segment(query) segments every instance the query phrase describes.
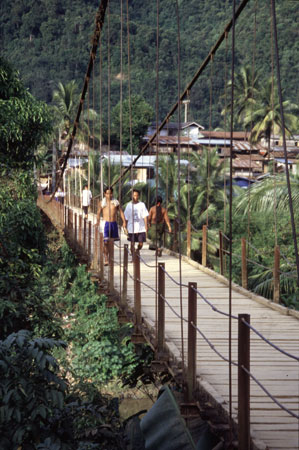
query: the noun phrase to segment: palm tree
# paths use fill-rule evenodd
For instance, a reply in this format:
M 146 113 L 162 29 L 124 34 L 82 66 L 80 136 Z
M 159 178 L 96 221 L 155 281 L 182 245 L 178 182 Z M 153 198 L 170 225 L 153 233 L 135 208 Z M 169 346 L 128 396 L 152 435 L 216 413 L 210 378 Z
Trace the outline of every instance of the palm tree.
M 285 258 L 281 260 L 281 264 L 280 268 L 281 274 L 280 283 L 283 300 L 287 306 L 296 306 L 296 298 L 298 307 L 298 294 L 299 290 L 296 286 L 296 274 L 295 265 L 292 261 L 294 257 L 294 247 L 292 243 L 292 238 L 288 231 L 289 227 L 285 225 L 289 223 L 288 213 L 289 205 L 289 197 L 285 173 L 270 176 L 262 181 L 255 183 L 252 187 L 237 198 L 235 208 L 234 214 L 239 217 L 241 215 L 246 216 L 250 207 L 250 212 L 263 217 L 263 226 L 268 229 L 270 224 L 273 219 L 273 211 L 276 211 L 281 220 L 283 217 L 285 221 L 279 220 L 277 234 L 280 240 L 283 245 L 284 251 L 288 256 L 289 261 Z M 258 269 L 255 267 L 252 274 L 249 279 L 252 289 L 256 292 L 269 298 L 272 298 L 273 286 L 273 269 Z M 290 173 L 290 181 L 292 194 L 293 206 L 296 213 L 295 221 L 298 223 L 299 217 L 298 213 L 299 209 L 299 170 L 296 174 Z M 263 250 L 262 258 L 268 253 Z M 261 258 L 260 263 L 268 265 Z
M 166 203 L 174 203 L 177 198 L 177 188 L 178 184 L 177 175 L 177 169 L 178 167 L 177 162 L 177 158 L 173 153 L 164 157 L 159 156 L 159 174 L 158 176 L 159 188 L 164 194 Z
M 259 88 L 259 76 L 256 74 L 254 75 L 251 67 L 247 65 L 240 68 L 240 71 L 236 75 L 234 81 L 234 96 L 235 100 L 234 105 L 234 113 L 236 118 L 236 122 L 240 125 L 242 125 L 244 121 L 245 116 L 249 115 L 255 103 L 258 96 Z M 226 109 L 227 110 L 223 109 L 221 114 L 224 115 L 231 107 L 229 102 Z M 228 92 L 230 92 L 232 83 L 230 79 L 227 84 Z
M 249 191 L 245 191 L 242 195 L 238 197 L 236 207 L 236 214 L 242 213 L 246 215 L 250 206 L 250 210 L 255 211 L 259 211 L 263 213 L 273 213 L 274 206 L 274 202 L 276 202 L 276 208 L 278 212 L 283 212 L 289 209 L 289 198 L 286 177 L 284 173 L 270 176 L 262 181 L 253 185 Z M 296 174 L 290 173 L 290 181 L 294 211 L 299 211 L 299 170 Z M 249 195 L 250 197 L 250 203 L 249 200 Z
M 58 89 L 54 90 L 53 95 L 54 108 L 59 117 L 59 123 L 60 133 L 66 140 L 69 136 L 71 131 L 71 126 L 75 118 L 80 98 L 80 94 L 78 92 L 78 87 L 74 79 L 66 84 L 59 82 L 58 85 Z M 90 127 L 88 122 L 97 119 L 98 115 L 95 110 L 91 109 L 83 108 L 81 119 L 77 129 L 76 138 L 79 141 L 84 141 L 86 136 L 90 136 L 91 132 Z
M 191 160 L 193 165 L 197 168 L 197 172 L 193 172 L 194 182 L 193 180 L 194 187 L 192 195 L 194 202 L 192 208 L 192 220 L 199 228 L 206 222 L 207 218 L 214 217 L 217 211 L 223 210 L 227 194 L 226 190 L 224 187 L 224 179 L 225 163 L 219 160 L 217 149 L 205 149 L 202 155 L 196 154 L 192 154 Z
M 58 83 L 58 87 L 53 93 L 53 101 L 55 110 L 59 114 L 60 120 L 61 134 L 65 136 L 69 136 L 71 124 L 75 117 L 76 110 L 79 100 L 78 88 L 75 79 L 65 84 L 61 82 Z
M 270 152 L 270 141 L 271 135 L 275 132 L 281 132 L 282 128 L 282 124 L 280 112 L 280 108 L 278 96 L 277 87 L 273 85 L 273 81 L 271 77 L 261 89 L 257 100 L 252 111 L 246 114 L 244 118 L 244 123 L 245 127 L 249 126 L 252 122 L 253 126 L 251 137 L 252 142 L 256 142 L 263 137 L 265 138 L 268 144 L 268 149 Z M 296 124 L 297 118 L 293 113 L 299 110 L 298 106 L 287 100 L 283 102 L 285 125 L 285 132 L 290 135 Z

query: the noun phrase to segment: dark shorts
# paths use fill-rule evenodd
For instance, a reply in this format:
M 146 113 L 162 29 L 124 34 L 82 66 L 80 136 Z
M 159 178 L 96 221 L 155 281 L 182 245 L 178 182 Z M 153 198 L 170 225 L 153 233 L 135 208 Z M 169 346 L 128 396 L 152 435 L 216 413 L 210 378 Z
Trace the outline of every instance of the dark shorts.
M 110 222 L 106 221 L 105 223 L 104 230 L 104 241 L 108 241 L 110 237 L 111 238 L 115 240 L 119 240 L 118 229 L 117 222 Z
M 145 232 L 141 232 L 139 233 L 129 233 L 128 236 L 128 241 L 133 242 L 138 242 L 143 243 L 141 242 L 146 242 L 146 234 Z
M 83 211 L 86 216 L 88 213 L 88 206 L 83 206 L 82 209 L 83 207 Z

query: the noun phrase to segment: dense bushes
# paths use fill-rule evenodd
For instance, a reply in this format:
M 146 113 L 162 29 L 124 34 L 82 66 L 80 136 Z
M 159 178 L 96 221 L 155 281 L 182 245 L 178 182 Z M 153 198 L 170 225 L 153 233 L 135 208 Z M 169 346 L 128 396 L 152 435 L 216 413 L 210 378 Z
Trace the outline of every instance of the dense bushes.
M 23 89 L 17 75 L 0 62 L 0 100 L 9 101 L 10 116 L 20 124 L 20 133 L 14 136 L 10 129 L 11 123 L 1 120 L 0 141 L 1 150 L 0 207 L 0 448 L 4 450 L 36 450 L 40 449 L 63 450 L 83 450 L 102 447 L 109 449 L 124 448 L 122 430 L 117 413 L 117 406 L 112 400 L 103 398 L 89 382 L 91 378 L 86 364 L 77 375 L 72 365 L 73 357 L 72 350 L 81 347 L 84 332 L 84 345 L 99 346 L 96 355 L 88 354 L 97 384 L 119 374 L 123 364 L 127 366 L 134 365 L 134 354 L 131 345 L 124 341 L 122 332 L 118 327 L 115 310 L 106 310 L 104 297 L 98 296 L 94 285 L 90 280 L 84 266 L 79 266 L 63 239 L 55 231 L 46 234 L 41 214 L 36 205 L 36 189 L 33 172 L 34 151 L 47 131 L 48 114 L 34 109 L 34 100 L 32 114 L 46 126 L 39 128 L 38 124 L 30 139 L 26 137 L 30 131 L 30 113 L 18 107 L 12 97 Z M 74 324 L 65 318 L 66 310 L 75 317 Z M 75 328 L 76 321 L 84 328 Z M 97 363 L 99 368 L 95 374 Z

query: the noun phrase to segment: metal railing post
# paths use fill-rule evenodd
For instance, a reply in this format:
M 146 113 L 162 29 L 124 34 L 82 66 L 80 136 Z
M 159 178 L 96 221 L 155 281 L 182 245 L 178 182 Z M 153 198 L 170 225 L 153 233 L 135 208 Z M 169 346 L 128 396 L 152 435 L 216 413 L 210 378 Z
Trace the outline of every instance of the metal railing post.
M 60 205 L 60 223 L 62 230 L 64 227 L 64 208 L 61 202 Z
M 207 265 L 207 225 L 203 225 L 202 230 L 202 265 L 205 266 Z
M 91 221 L 88 221 L 88 248 L 87 250 L 89 262 L 91 259 L 91 234 L 92 226 Z
M 165 273 L 163 269 L 165 269 L 165 263 L 158 263 L 158 318 L 157 323 L 158 327 L 157 334 L 157 352 L 161 354 L 164 350 L 165 342 L 165 300 L 164 302 L 165 294 Z
M 224 275 L 224 269 L 223 252 L 223 235 L 221 230 L 219 230 L 219 249 L 220 267 L 220 274 L 223 275 Z
M 140 272 L 140 264 L 139 251 L 135 250 L 133 254 L 134 270 L 134 302 L 135 318 L 135 322 L 137 326 L 141 325 L 141 293 Z
M 85 252 L 86 248 L 86 236 L 87 228 L 86 224 L 87 224 L 86 218 L 84 218 L 83 221 L 83 248 Z
M 98 226 L 94 226 L 94 238 L 93 255 L 93 268 L 96 269 L 98 268 Z
M 70 223 L 69 224 L 70 218 L 70 209 L 71 208 L 67 207 L 66 212 L 66 225 L 67 233 L 69 233 Z
M 242 265 L 242 287 L 246 289 L 248 288 L 248 283 L 247 268 L 247 264 L 246 245 L 246 240 L 245 238 L 241 238 L 241 249 Z
M 274 253 L 274 260 L 273 281 L 274 285 L 273 294 L 273 300 L 275 303 L 279 303 L 280 299 L 280 250 L 279 246 L 275 246 Z
M 70 208 L 69 210 L 69 235 L 72 242 L 73 242 L 74 237 L 73 234 L 73 212 Z
M 187 390 L 188 402 L 191 402 L 192 398 L 192 395 L 196 385 L 196 339 L 197 335 L 195 327 L 197 326 L 197 295 L 196 291 L 197 287 L 197 283 L 193 282 L 189 282 L 188 285 L 188 355 L 187 378 Z
M 127 289 L 128 271 L 128 254 L 129 256 L 128 244 L 124 244 L 124 251 L 123 270 L 123 277 L 122 296 L 122 301 L 124 304 L 127 298 Z
M 250 323 L 250 315 L 246 314 L 239 314 L 238 317 L 238 450 L 250 450 L 250 378 L 247 372 L 243 368 L 250 371 L 250 328 L 242 321 L 244 320 L 248 323 Z
M 83 242 L 82 237 L 82 216 L 80 213 L 79 218 L 79 237 L 78 235 L 79 239 L 78 240 L 80 245 L 82 246 L 82 240 Z
M 75 245 L 77 245 L 77 213 L 74 213 L 74 235 Z
M 100 271 L 99 275 L 101 283 L 104 279 L 104 241 L 103 234 L 101 231 L 99 235 L 100 237 L 99 243 L 100 259 Z
M 191 221 L 189 220 L 187 220 L 187 257 L 190 258 L 191 256 Z
M 109 265 L 109 277 L 108 275 L 109 281 L 109 291 L 110 293 L 114 291 L 114 240 L 111 238 L 109 238 L 108 245 Z

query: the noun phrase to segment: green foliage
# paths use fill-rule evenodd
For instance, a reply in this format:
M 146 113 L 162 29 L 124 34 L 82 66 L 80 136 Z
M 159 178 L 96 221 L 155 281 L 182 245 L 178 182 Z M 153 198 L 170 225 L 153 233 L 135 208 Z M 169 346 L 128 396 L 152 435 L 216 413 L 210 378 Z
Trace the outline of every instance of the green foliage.
M 43 138 L 47 136 L 51 129 L 51 120 L 48 108 L 44 103 L 36 100 L 22 85 L 17 74 L 10 69 L 7 63 L 0 57 L 0 124 L 0 162 L 13 167 L 32 165 L 34 158 L 34 151 Z
M 120 135 L 120 120 L 122 125 L 122 139 L 123 149 L 129 152 L 138 153 L 141 140 L 145 134 L 149 124 L 150 124 L 154 116 L 154 109 L 139 95 L 133 95 L 130 102 L 128 98 L 122 102 L 122 118 L 120 115 L 120 110 L 121 106 L 120 102 L 112 109 L 112 132 L 119 143 Z M 131 144 L 130 132 L 132 135 L 132 142 Z
M 59 81 L 65 84 L 74 79 L 81 87 L 89 58 L 90 40 L 94 26 L 94 17 L 99 3 L 95 0 L 61 1 L 29 0 L 25 3 L 21 0 L 2 2 L 0 6 L 0 29 L 3 55 L 12 61 L 16 61 L 26 85 L 39 98 L 51 103 L 53 86 L 57 86 Z M 232 2 L 220 0 L 201 1 L 191 0 L 187 2 L 179 2 L 181 48 L 181 84 L 182 90 L 191 79 L 232 16 Z M 141 95 L 155 110 L 156 72 L 156 7 L 154 3 L 137 0 L 129 4 L 130 28 L 130 59 L 131 93 Z M 261 84 L 271 75 L 271 39 L 269 5 L 265 2 L 249 2 L 236 23 L 236 71 L 242 66 L 255 66 L 255 71 L 261 73 Z M 171 0 L 161 0 L 159 7 L 159 118 L 164 117 L 178 97 L 177 88 L 178 63 L 177 48 L 177 22 L 175 6 Z M 282 80 L 286 89 L 286 97 L 299 105 L 297 82 L 297 67 L 295 63 L 299 57 L 299 43 L 297 37 L 298 9 L 296 1 L 276 0 Z M 120 74 L 120 17 L 118 0 L 111 0 L 110 5 L 110 96 L 112 109 L 118 102 L 120 95 L 120 76 L 123 81 L 123 99 L 128 95 L 127 45 L 123 41 L 123 68 Z M 223 102 L 216 102 L 224 95 L 225 72 L 229 78 L 231 58 L 229 39 L 227 55 L 224 43 L 213 59 L 212 82 L 212 127 L 220 126 L 222 121 L 221 113 Z M 197 119 L 204 126 L 209 127 L 209 102 L 210 72 L 208 68 L 202 75 L 190 93 L 190 119 Z M 107 21 L 105 21 L 102 37 L 102 99 L 108 99 L 108 74 Z M 105 100 L 103 107 L 105 118 L 108 106 Z M 96 87 L 96 99 L 99 99 L 99 83 Z M 126 23 L 124 23 L 124 40 L 127 34 Z M 254 20 L 256 12 L 256 31 L 254 34 Z
M 247 111 L 244 118 L 244 125 L 247 129 L 252 127 L 252 134 L 251 138 L 254 143 L 264 137 L 270 147 L 270 138 L 273 133 L 282 133 L 282 123 L 280 111 L 280 105 L 278 96 L 278 92 L 276 84 L 273 85 L 272 77 L 270 77 L 259 90 L 256 96 L 247 106 Z M 286 99 L 283 103 L 285 126 L 285 132 L 290 135 L 292 132 L 296 132 L 297 120 L 295 113 L 298 113 L 299 107 Z
M 1 243 L 0 250 L 0 295 L 2 299 L 0 306 L 0 338 L 4 338 L 9 334 L 22 328 L 28 329 L 32 331 L 35 329 L 44 330 L 46 336 L 54 336 L 57 324 L 53 317 L 51 307 L 47 302 L 47 296 L 43 297 L 47 283 L 42 284 L 41 278 L 42 268 L 42 263 L 45 257 L 46 243 L 43 226 L 39 210 L 36 205 L 36 193 L 34 187 L 32 173 L 20 170 L 11 172 L 6 172 L 0 180 L 0 239 Z
M 16 449 L 20 445 L 33 445 L 38 443 L 41 437 L 48 434 L 45 425 L 49 422 L 54 410 L 63 408 L 66 388 L 66 384 L 58 375 L 58 366 L 50 351 L 55 347 L 62 347 L 66 345 L 61 341 L 56 341 L 52 339 L 37 338 L 33 339 L 28 331 L 21 330 L 8 336 L 4 341 L 0 341 L 0 447 L 4 450 Z
M 61 370 L 52 354 L 54 348 L 65 349 L 65 342 L 41 338 L 32 338 L 28 331 L 20 330 L 19 332 L 9 335 L 4 341 L 0 341 L 0 446 L 2 450 L 16 450 L 21 447 L 28 450 L 80 450 L 104 448 L 111 449 L 125 449 L 122 426 L 119 419 L 117 399 L 102 396 L 92 383 L 81 382 L 69 387 L 68 382 L 61 377 Z
M 298 308 L 298 289 L 296 282 L 294 246 L 288 208 L 286 203 L 287 199 L 285 186 L 286 182 L 278 175 L 276 188 L 272 177 L 254 185 L 250 190 L 235 198 L 234 205 L 233 228 L 233 278 L 239 285 L 241 281 L 241 238 L 246 237 L 249 242 L 248 249 L 248 257 L 250 261 L 247 268 L 249 289 L 268 298 L 273 298 L 273 282 L 274 248 L 277 243 L 280 247 L 281 258 L 280 265 L 280 289 L 281 298 L 285 305 L 294 308 Z M 293 195 L 296 199 L 296 176 L 292 176 Z M 274 213 L 274 189 L 276 189 L 276 220 Z M 295 212 L 295 221 L 298 222 L 298 216 Z
M 101 384 L 132 370 L 135 367 L 136 359 L 133 346 L 130 341 L 129 332 L 128 327 L 119 327 L 117 319 L 117 312 L 115 308 L 106 308 L 106 296 L 97 294 L 95 284 L 91 282 L 84 266 L 79 266 L 76 270 L 74 278 L 68 291 L 64 296 L 64 300 L 63 308 L 70 312 L 70 316 L 69 327 L 66 333 L 68 339 L 72 344 L 72 348 L 73 358 L 71 364 L 74 376 L 84 379 L 91 379 L 94 383 Z

